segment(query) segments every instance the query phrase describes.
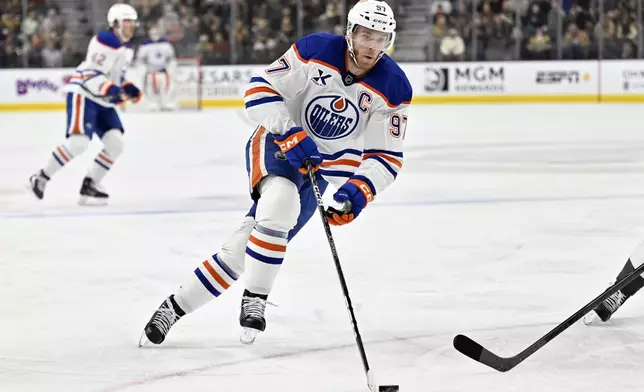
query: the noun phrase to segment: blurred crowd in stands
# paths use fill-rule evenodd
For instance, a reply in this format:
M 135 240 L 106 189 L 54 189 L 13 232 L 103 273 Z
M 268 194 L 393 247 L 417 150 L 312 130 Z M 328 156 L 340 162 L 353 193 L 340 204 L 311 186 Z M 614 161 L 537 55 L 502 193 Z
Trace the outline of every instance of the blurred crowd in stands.
M 427 61 L 444 61 L 476 60 L 481 61 L 573 59 L 629 59 L 638 57 L 642 22 L 642 0 L 397 0 L 390 2 L 397 14 L 399 36 L 404 37 L 406 8 L 410 4 L 427 4 Z M 137 8 L 140 22 L 134 44 L 145 38 L 150 28 L 157 26 L 174 45 L 179 57 L 201 57 L 204 64 L 267 63 L 283 52 L 302 34 L 321 31 L 344 34 L 345 16 L 354 1 L 338 0 L 125 0 Z M 92 1 L 36 0 L 1 0 L 0 5 L 0 67 L 74 67 L 82 60 L 88 39 L 94 33 L 88 21 Z M 61 12 L 63 7 L 72 7 L 74 26 L 66 28 Z M 116 1 L 94 0 L 111 4 Z
M 642 23 L 642 0 L 539 0 L 435 0 L 431 5 L 432 41 L 435 60 L 476 60 L 480 61 L 561 59 L 568 60 L 591 59 L 637 59 Z
M 0 4 L 0 67 L 8 68 L 28 66 L 33 67 L 52 67 L 75 66 L 82 56 L 75 46 L 70 34 L 66 29 L 62 19 L 58 5 L 53 0 L 2 0 Z M 23 3 L 26 3 L 26 9 L 23 9 Z

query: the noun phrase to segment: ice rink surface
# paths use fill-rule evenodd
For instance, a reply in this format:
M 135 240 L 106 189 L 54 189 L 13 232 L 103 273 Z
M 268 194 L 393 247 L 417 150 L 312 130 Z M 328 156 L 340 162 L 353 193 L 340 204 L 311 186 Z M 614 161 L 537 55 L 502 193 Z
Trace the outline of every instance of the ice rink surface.
M 379 382 L 400 385 L 402 392 L 644 391 L 644 296 L 631 299 L 607 326 L 575 325 L 508 374 L 496 372 L 459 354 L 451 347 L 454 334 L 465 333 L 499 355 L 515 355 L 602 291 L 644 236 L 644 137 L 641 106 L 598 105 L 418 106 L 411 108 L 403 171 L 394 185 L 375 200 L 352 225 L 333 230 L 368 353 Z M 189 277 L 196 265 L 214 252 L 240 222 L 250 204 L 242 150 L 253 129 L 244 122 L 237 109 L 193 113 L 125 113 L 127 148 L 104 183 L 111 195 L 111 204 L 101 209 L 76 205 L 81 180 L 99 145 L 58 174 L 48 186 L 45 201 L 37 202 L 23 190 L 30 174 L 41 167 L 64 135 L 64 113 L 0 114 L 0 391 L 132 392 L 137 391 L 333 392 L 366 391 L 364 376 L 327 242 L 317 214 L 292 243 L 270 299 L 279 306 L 267 309 L 268 327 L 253 346 L 240 346 L 237 320 L 242 284 L 178 323 L 162 346 L 138 348 L 136 344 L 143 327 L 162 300 Z

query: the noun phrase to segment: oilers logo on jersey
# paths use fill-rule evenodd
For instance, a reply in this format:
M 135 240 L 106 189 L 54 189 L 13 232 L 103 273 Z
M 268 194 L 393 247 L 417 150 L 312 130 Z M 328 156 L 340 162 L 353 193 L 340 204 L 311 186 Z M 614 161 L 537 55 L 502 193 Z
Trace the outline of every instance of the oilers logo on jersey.
M 346 137 L 352 133 L 357 127 L 359 120 L 359 112 L 355 104 L 345 97 L 338 95 L 323 95 L 315 98 L 306 106 L 305 115 L 307 129 L 320 139 L 333 140 Z

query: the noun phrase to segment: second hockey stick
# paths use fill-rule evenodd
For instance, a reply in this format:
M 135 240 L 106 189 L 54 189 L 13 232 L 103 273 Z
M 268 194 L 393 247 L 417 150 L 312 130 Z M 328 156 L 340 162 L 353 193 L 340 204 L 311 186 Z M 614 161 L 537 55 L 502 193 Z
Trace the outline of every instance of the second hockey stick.
M 459 334 L 454 338 L 453 343 L 455 349 L 474 360 L 501 372 L 507 372 L 522 362 L 582 318 L 609 297 L 629 284 L 644 272 L 644 263 L 632 272 L 621 280 L 615 283 L 594 299 L 527 348 L 515 356 L 509 357 L 501 357 L 491 352 L 467 336 Z
M 356 341 L 359 350 L 367 380 L 369 389 L 373 392 L 395 392 L 399 391 L 399 385 L 382 385 L 378 386 L 375 382 L 373 374 L 370 369 L 361 335 L 359 331 L 357 322 L 349 293 L 348 288 L 342 269 L 337 251 L 325 210 L 323 200 L 311 162 L 307 158 L 306 163 L 306 167 L 314 195 L 316 199 L 318 210 L 322 219 L 323 225 L 333 258 L 344 296 L 348 312 L 351 320 Z

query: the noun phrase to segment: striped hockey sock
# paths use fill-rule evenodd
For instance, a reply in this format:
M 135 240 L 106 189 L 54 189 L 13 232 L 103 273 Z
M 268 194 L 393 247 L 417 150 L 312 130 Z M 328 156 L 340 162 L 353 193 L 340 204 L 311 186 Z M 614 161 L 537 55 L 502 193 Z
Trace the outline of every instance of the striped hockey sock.
M 57 173 L 64 166 L 71 161 L 74 157 L 69 150 L 65 145 L 62 144 L 53 149 L 52 155 L 43 171 L 47 176 L 51 177 Z
M 181 308 L 187 313 L 189 313 L 204 305 L 211 300 L 219 296 L 231 286 L 235 283 L 239 276 L 227 265 L 223 261 L 218 254 L 216 254 L 204 261 L 195 269 L 193 277 L 185 284 L 181 286 L 175 295 L 175 299 Z
M 272 229 L 256 224 L 250 236 L 246 249 L 246 287 L 251 293 L 269 295 L 276 277 L 283 262 L 285 255 L 287 243 L 288 233 Z
M 88 177 L 92 178 L 96 184 L 101 182 L 101 181 L 109 171 L 114 163 L 114 158 L 109 155 L 104 148 L 97 156 L 94 161 L 88 173 Z

